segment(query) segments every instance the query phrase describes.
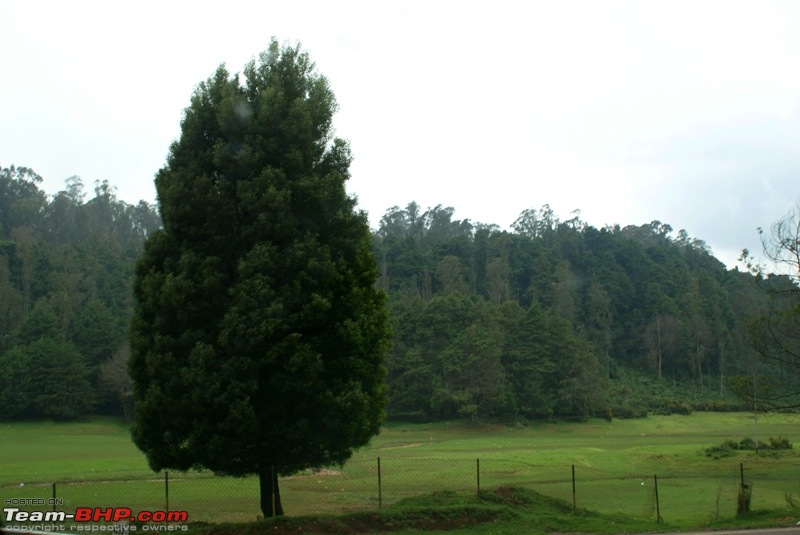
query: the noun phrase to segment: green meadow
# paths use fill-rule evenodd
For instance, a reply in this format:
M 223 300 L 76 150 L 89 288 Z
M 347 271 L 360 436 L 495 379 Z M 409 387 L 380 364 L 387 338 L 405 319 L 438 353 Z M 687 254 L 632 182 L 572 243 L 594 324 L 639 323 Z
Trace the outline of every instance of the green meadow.
M 696 413 L 631 420 L 543 423 L 514 426 L 455 422 L 428 424 L 390 424 L 344 466 L 296 474 L 280 479 L 282 499 L 287 515 L 330 514 L 386 510 L 414 499 L 453 491 L 464 498 L 501 488 L 528 489 L 584 509 L 656 522 L 659 513 L 666 524 L 676 527 L 702 526 L 735 516 L 741 475 L 752 490 L 751 509 L 774 509 L 776 515 L 792 516 L 800 499 L 800 458 L 794 449 L 782 452 L 739 451 L 717 460 L 704 455 L 704 450 L 730 439 L 784 437 L 793 442 L 798 438 L 798 419 L 784 415 L 760 415 L 756 426 L 752 413 Z M 165 509 L 188 511 L 191 521 L 218 522 L 254 521 L 259 515 L 257 478 L 218 477 L 208 472 L 169 472 L 168 496 L 165 474 L 150 472 L 144 457 L 131 442 L 126 425 L 109 418 L 80 423 L 3 423 L 0 444 L 0 498 L 52 498 L 53 485 L 63 511 L 79 506 L 101 507 L 122 506 L 138 509 Z M 380 457 L 380 493 L 378 482 Z

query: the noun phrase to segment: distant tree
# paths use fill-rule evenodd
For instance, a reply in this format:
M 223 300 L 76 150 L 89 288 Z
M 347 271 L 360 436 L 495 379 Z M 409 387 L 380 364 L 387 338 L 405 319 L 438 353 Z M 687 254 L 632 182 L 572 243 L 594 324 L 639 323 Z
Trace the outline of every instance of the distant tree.
M 24 322 L 15 334 L 15 344 L 20 346 L 29 344 L 43 338 L 55 338 L 59 336 L 60 332 L 58 317 L 47 305 L 44 301 L 40 301 L 26 318 Z
M 448 295 L 455 292 L 460 292 L 464 293 L 466 290 L 466 285 L 463 277 L 461 264 L 458 256 L 448 255 L 443 258 L 437 265 L 436 272 L 438 280 L 441 286 L 441 294 Z
M 495 258 L 488 262 L 485 268 L 485 285 L 489 300 L 495 303 L 502 303 L 510 298 L 510 290 L 509 285 L 510 269 L 507 258 Z
M 114 318 L 106 306 L 96 299 L 91 299 L 79 309 L 74 321 L 70 325 L 70 338 L 85 358 L 92 368 L 96 371 L 101 363 L 110 359 L 121 343 Z
M 474 419 L 478 417 L 496 416 L 505 412 L 506 399 L 508 390 L 501 360 L 502 350 L 502 334 L 498 331 L 494 322 L 484 321 L 470 325 L 458 334 L 440 356 L 443 369 L 442 380 L 442 387 L 443 400 L 452 404 L 459 416 Z
M 610 374 L 610 363 L 612 347 L 612 332 L 613 318 L 611 308 L 611 300 L 607 292 L 598 281 L 594 280 L 589 286 L 586 300 L 584 324 L 586 328 L 589 341 L 594 345 L 595 353 L 605 366 L 607 378 Z
M 83 357 L 71 343 L 59 336 L 55 338 L 42 338 L 22 348 L 29 358 L 32 384 L 31 395 L 32 404 L 38 415 L 51 418 L 70 419 L 81 417 L 91 413 L 95 402 L 95 396 L 90 383 L 90 372 Z
M 552 300 L 554 311 L 569 322 L 574 321 L 576 315 L 575 290 L 576 282 L 569 264 L 565 259 L 558 264 L 554 273 L 555 281 L 552 286 Z
M 12 338 L 12 333 L 15 329 L 18 322 L 22 320 L 22 297 L 19 291 L 14 287 L 12 274 L 9 260 L 9 256 L 0 253 L 0 355 L 11 344 Z
M 532 209 L 533 208 L 524 210 L 512 225 L 512 229 L 518 234 L 529 237 L 540 237 L 547 233 L 551 232 L 560 224 L 558 219 L 549 205 L 545 203 L 540 210 Z
M 101 394 L 116 401 L 126 421 L 132 420 L 133 384 L 128 369 L 128 365 L 130 354 L 130 349 L 127 344 L 115 352 L 112 357 L 100 365 L 98 381 L 98 389 Z
M 774 224 L 768 233 L 759 228 L 765 255 L 781 273 L 777 274 L 769 273 L 766 266 L 757 264 L 747 250 L 743 251 L 741 258 L 749 269 L 767 290 L 768 300 L 763 312 L 752 322 L 749 330 L 752 347 L 766 367 L 761 367 L 759 373 L 767 375 L 758 379 L 754 371 L 752 377 L 740 376 L 735 382 L 737 392 L 746 398 L 776 408 L 800 408 L 800 203 Z
M 278 483 L 272 467 L 284 475 L 308 468 L 344 462 L 379 431 L 386 399 L 383 360 L 390 339 L 384 295 L 375 288 L 377 272 L 366 215 L 354 210 L 355 202 L 345 191 L 351 157 L 347 143 L 333 137 L 332 116 L 336 107 L 332 91 L 304 51 L 272 42 L 267 50 L 245 67 L 243 76 L 230 75 L 224 67 L 198 86 L 185 113 L 180 138 L 172 145 L 166 164 L 155 177 L 164 229 L 150 234 L 136 272 L 134 288 L 136 307 L 132 323 L 130 372 L 134 382 L 135 420 L 132 436 L 153 469 L 203 467 L 233 475 L 256 474 L 260 477 L 262 513 L 271 517 L 270 488 Z M 283 514 L 278 493 L 276 514 Z
M 10 420 L 22 416 L 31 404 L 31 398 L 32 390 L 30 356 L 18 346 L 7 352 L 0 354 L 0 421 Z
M 0 168 L 0 236 L 9 236 L 14 229 L 24 227 L 34 228 L 40 223 L 43 212 L 47 202 L 47 197 L 38 187 L 43 178 L 30 168 L 22 167 L 17 167 L 13 165 L 9 168 Z
M 675 364 L 683 351 L 682 328 L 681 322 L 672 315 L 659 312 L 652 317 L 644 332 L 644 342 L 650 367 L 656 374 L 658 378 L 662 378 L 666 366 L 670 367 L 674 374 Z

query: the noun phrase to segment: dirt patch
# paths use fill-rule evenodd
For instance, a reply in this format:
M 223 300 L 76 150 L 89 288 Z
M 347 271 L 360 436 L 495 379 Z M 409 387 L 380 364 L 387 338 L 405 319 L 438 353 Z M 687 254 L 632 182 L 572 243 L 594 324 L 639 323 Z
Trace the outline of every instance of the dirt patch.
M 387 450 L 392 449 L 400 449 L 405 448 L 416 447 L 421 445 L 423 444 L 418 442 L 416 443 L 405 443 L 397 445 L 389 446 L 382 448 Z
M 300 479 L 314 477 L 325 477 L 338 476 L 343 473 L 340 471 L 328 469 L 321 469 L 309 472 L 286 477 L 281 479 L 289 480 Z
M 517 506 L 526 505 L 530 504 L 530 500 L 525 497 L 520 495 L 512 488 L 505 487 L 501 487 L 496 490 L 497 494 L 501 499 L 503 503 L 513 506 Z

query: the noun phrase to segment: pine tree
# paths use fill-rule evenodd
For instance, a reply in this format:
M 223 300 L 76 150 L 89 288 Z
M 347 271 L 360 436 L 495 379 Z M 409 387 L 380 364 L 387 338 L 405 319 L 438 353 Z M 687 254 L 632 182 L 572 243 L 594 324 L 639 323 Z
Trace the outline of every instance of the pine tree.
M 241 80 L 221 66 L 211 78 L 199 85 L 183 118 L 181 138 L 172 145 L 166 164 L 155 177 L 164 228 L 149 237 L 135 276 L 136 307 L 132 324 L 130 369 L 134 384 L 135 422 L 132 435 L 154 469 L 203 467 L 232 475 L 259 474 L 261 485 L 261 508 L 265 517 L 273 514 L 270 490 L 277 482 L 277 473 L 287 474 L 308 468 L 342 463 L 379 431 L 386 399 L 383 362 L 390 338 L 384 295 L 375 288 L 377 272 L 366 215 L 355 210 L 355 201 L 345 191 L 351 157 L 347 143 L 332 136 L 332 117 L 337 105 L 327 82 L 300 47 L 280 46 L 273 40 L 267 51 L 246 66 Z M 283 514 L 279 498 L 274 513 Z

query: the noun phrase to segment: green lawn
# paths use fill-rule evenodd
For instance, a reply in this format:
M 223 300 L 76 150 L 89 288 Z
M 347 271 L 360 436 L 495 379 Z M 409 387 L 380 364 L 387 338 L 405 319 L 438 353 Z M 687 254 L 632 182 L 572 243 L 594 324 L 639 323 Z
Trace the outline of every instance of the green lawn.
M 754 436 L 753 415 L 741 413 L 697 413 L 687 416 L 654 416 L 639 420 L 594 420 L 584 423 L 539 423 L 526 426 L 490 425 L 471 426 L 456 422 L 429 424 L 391 424 L 345 466 L 283 478 L 280 487 L 287 514 L 330 513 L 378 509 L 378 456 L 381 460 L 381 505 L 385 508 L 410 497 L 448 489 L 467 495 L 477 493 L 479 459 L 481 489 L 511 486 L 531 489 L 572 502 L 572 465 L 576 475 L 575 500 L 578 507 L 648 519 L 656 519 L 655 479 L 657 475 L 660 515 L 674 526 L 702 525 L 717 518 L 735 516 L 740 462 L 744 464 L 746 481 L 753 484 L 753 508 L 787 509 L 787 493 L 800 498 L 800 458 L 793 450 L 775 458 L 742 451 L 731 457 L 715 460 L 703 455 L 702 450 L 726 440 Z M 131 442 L 126 427 L 115 420 L 98 419 L 88 423 L 3 423 L 0 444 L 0 497 L 51 497 L 54 481 L 58 498 L 65 499 L 64 511 L 76 506 L 125 506 L 144 509 L 166 507 L 164 475 L 150 472 L 143 456 Z M 258 481 L 254 478 L 224 478 L 196 472 L 170 472 L 169 507 L 173 510 L 188 510 L 192 521 L 253 521 L 258 515 Z M 759 438 L 786 436 L 793 442 L 799 437 L 796 417 L 771 415 L 758 417 Z

